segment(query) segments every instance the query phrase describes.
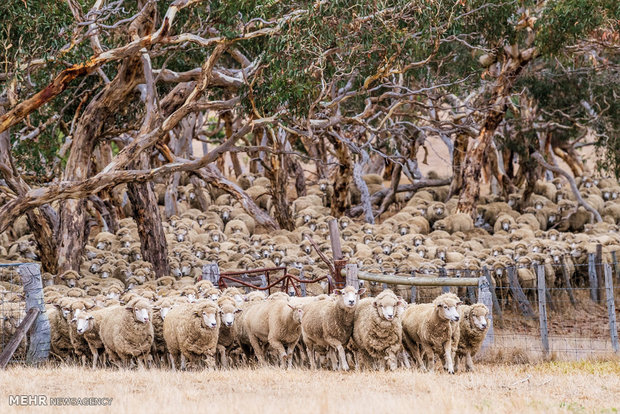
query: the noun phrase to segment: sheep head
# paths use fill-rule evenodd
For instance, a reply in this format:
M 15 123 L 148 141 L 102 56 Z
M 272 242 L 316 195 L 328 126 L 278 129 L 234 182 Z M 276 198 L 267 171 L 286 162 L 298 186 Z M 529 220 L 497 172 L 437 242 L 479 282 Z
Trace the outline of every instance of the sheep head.
M 460 317 L 457 308 L 462 302 L 460 300 L 455 294 L 451 293 L 446 293 L 437 297 L 433 302 L 440 318 L 451 321 L 459 321 Z
M 127 303 L 125 307 L 126 310 L 132 312 L 134 318 L 137 322 L 141 323 L 146 324 L 150 321 L 151 317 L 151 306 L 149 302 L 145 299 L 141 298 L 135 298 Z

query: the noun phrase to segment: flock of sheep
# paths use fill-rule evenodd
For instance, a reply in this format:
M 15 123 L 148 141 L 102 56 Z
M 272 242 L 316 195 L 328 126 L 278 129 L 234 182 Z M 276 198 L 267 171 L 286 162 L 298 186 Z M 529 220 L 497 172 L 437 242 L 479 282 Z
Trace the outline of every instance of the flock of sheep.
M 265 296 L 262 292 L 229 288 L 221 290 L 202 278 L 203 265 L 216 262 L 223 272 L 285 265 L 291 275 L 320 280 L 329 271 L 305 236 L 311 237 L 322 252 L 330 252 L 328 228 L 331 188 L 328 182 L 320 181 L 292 203 L 296 230 L 265 233 L 229 195 L 190 184 L 180 187 L 179 214 L 163 222 L 169 249 L 170 275 L 156 278 L 151 264 L 142 260 L 136 226 L 132 218 L 120 219 L 117 232 L 102 231 L 95 234 L 84 250 L 82 268 L 57 275 L 43 274 L 45 298 L 52 329 L 52 357 L 63 361 L 74 360 L 94 366 L 143 364 L 168 366 L 173 369 L 271 363 L 348 370 L 351 366 L 379 369 L 409 367 L 411 358 L 420 369 L 432 369 L 438 358 L 447 372 L 454 373 L 461 358 L 469 371 L 486 333 L 488 309 L 480 304 L 463 304 L 457 295 L 434 287 L 418 288 L 412 298 L 410 287 L 369 283 L 358 291 L 350 287 L 328 294 L 326 282 L 307 284 L 307 297 L 293 296 L 297 289 Z M 520 283 L 526 290 L 537 287 L 533 265 L 544 265 L 547 287 L 562 287 L 560 263 L 564 263 L 574 287 L 584 285 L 588 271 L 582 266 L 598 244 L 602 244 L 604 261 L 611 263 L 611 252 L 620 249 L 620 185 L 610 178 L 585 177 L 578 182 L 583 197 L 601 214 L 603 221 L 592 225 L 590 216 L 561 181 L 538 182 L 526 203 L 520 194 L 512 194 L 506 202 L 489 195 L 479 202 L 476 221 L 467 215 L 455 213 L 456 198 L 447 199 L 448 187 L 427 188 L 399 196 L 397 212 L 379 224 L 361 224 L 346 217 L 338 218 L 344 256 L 369 272 L 436 276 L 442 267 L 455 277 L 467 272 L 477 277 L 484 266 L 490 268 L 503 307 L 509 299 L 501 294 L 507 284 L 506 268 L 514 266 Z M 0 336 L 9 337 L 23 316 L 23 298 L 13 269 L 0 269 L 0 298 L 3 314 Z M 10 234 L 1 235 L 0 257 L 10 260 L 38 259 L 32 238 L 22 224 L 16 223 Z M 244 175 L 237 181 L 261 208 L 271 211 L 268 179 Z M 368 175 L 363 177 L 372 193 L 382 188 L 381 176 Z M 208 210 L 198 209 L 196 198 L 208 199 Z M 155 185 L 157 191 L 163 198 L 161 186 Z

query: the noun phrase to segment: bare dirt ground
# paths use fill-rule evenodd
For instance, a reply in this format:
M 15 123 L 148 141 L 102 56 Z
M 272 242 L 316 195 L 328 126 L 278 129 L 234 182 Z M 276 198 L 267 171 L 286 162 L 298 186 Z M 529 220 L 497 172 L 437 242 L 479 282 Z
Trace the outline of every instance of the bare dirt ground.
M 198 412 L 209 413 L 375 413 L 423 412 L 428 413 L 514 413 L 615 412 L 620 405 L 620 359 L 608 361 L 554 362 L 532 365 L 479 365 L 477 373 L 463 373 L 452 376 L 442 373 L 423 373 L 414 371 L 345 373 L 301 370 L 284 371 L 276 368 L 248 369 L 221 371 L 174 372 L 155 370 L 96 370 L 68 367 L 38 369 L 13 367 L 2 373 L 0 380 L 0 413 L 28 413 L 47 412 L 70 413 L 82 412 L 147 413 L 163 412 L 186 413 Z M 16 407 L 8 404 L 10 394 L 42 394 L 48 397 L 113 397 L 111 407 Z

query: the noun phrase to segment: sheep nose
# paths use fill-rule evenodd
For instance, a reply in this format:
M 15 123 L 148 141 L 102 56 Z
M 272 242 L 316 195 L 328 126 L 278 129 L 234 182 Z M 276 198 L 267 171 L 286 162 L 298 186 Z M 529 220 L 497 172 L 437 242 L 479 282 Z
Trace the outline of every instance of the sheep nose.
M 455 321 L 459 321 L 460 317 L 459 316 L 455 316 L 455 320 L 454 318 Z
M 231 322 L 227 322 L 225 323 L 227 327 L 231 327 L 233 324 Z

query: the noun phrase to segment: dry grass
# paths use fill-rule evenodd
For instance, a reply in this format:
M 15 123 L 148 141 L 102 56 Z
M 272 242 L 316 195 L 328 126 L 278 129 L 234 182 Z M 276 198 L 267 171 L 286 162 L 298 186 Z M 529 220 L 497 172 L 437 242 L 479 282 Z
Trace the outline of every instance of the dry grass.
M 11 367 L 0 378 L 0 413 L 56 412 L 61 413 L 83 412 L 148 413 L 159 412 L 253 413 L 275 412 L 282 413 L 320 413 L 337 412 L 356 413 L 411 412 L 422 411 L 426 413 L 533 412 L 615 412 L 620 405 L 620 360 L 607 361 L 553 362 L 531 365 L 479 365 L 477 373 L 452 376 L 446 374 L 399 371 L 392 373 L 360 372 L 346 373 L 300 370 L 283 371 L 275 368 L 249 369 L 209 372 L 193 372 L 102 370 L 93 371 L 76 367 L 38 368 Z M 48 396 L 77 397 L 89 396 L 113 398 L 112 407 L 95 407 L 9 407 L 8 396 L 12 394 L 44 394 Z

